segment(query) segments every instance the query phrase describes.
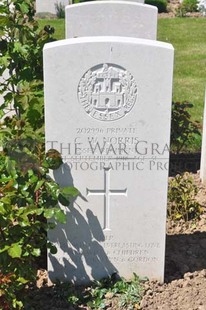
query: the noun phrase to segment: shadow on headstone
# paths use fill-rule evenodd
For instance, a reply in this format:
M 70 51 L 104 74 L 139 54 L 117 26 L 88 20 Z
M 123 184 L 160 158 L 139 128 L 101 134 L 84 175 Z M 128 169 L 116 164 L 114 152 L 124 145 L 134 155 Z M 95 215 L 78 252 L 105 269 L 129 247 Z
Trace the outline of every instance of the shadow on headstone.
M 50 240 L 58 245 L 59 250 L 62 254 L 56 255 L 49 254 L 49 258 L 52 265 L 55 269 L 54 273 L 50 270 L 49 275 L 50 279 L 54 281 L 57 276 L 59 280 L 69 281 L 75 284 L 78 283 L 84 284 L 91 282 L 91 280 L 87 272 L 86 268 L 89 268 L 92 278 L 98 280 L 102 278 L 102 275 L 108 276 L 118 272 L 108 258 L 103 248 L 99 242 L 105 241 L 103 231 L 97 218 L 91 210 L 87 209 L 85 218 L 81 213 L 82 209 L 80 205 L 73 201 L 67 209 L 67 221 L 66 225 L 58 225 L 54 230 L 50 231 Z M 59 169 L 54 172 L 55 181 L 62 186 L 73 186 L 73 180 L 71 175 L 69 166 L 67 164 L 63 164 Z M 84 201 L 87 199 L 80 194 L 80 196 Z M 62 255 L 63 252 L 66 255 Z

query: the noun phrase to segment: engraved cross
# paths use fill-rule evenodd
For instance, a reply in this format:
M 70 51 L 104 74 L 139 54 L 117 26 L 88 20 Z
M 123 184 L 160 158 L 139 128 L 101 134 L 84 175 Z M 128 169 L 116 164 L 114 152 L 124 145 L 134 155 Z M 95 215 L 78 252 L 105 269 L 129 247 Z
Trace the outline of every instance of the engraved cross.
M 104 168 L 104 188 L 102 189 L 86 189 L 87 191 L 87 196 L 95 195 L 97 196 L 101 196 L 101 194 L 104 198 L 104 225 L 103 230 L 110 230 L 110 196 L 115 195 L 120 195 L 127 196 L 127 188 L 123 189 L 110 189 L 110 168 Z

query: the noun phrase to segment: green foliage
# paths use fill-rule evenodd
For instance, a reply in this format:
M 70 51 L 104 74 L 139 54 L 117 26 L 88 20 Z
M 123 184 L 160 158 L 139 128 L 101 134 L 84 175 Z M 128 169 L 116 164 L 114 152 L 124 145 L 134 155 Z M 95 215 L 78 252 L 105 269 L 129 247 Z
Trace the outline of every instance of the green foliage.
M 193 104 L 190 103 L 185 101 L 186 102 L 179 103 L 181 102 L 173 102 L 172 105 L 172 111 L 171 132 L 171 150 L 177 153 L 178 153 L 186 147 L 187 147 L 193 144 L 195 140 L 199 136 L 201 136 L 199 129 L 199 123 L 191 120 L 191 114 L 187 111 L 192 108 L 193 108 Z
M 162 13 L 167 12 L 167 0 L 145 0 L 145 4 L 156 6 L 158 9 L 158 13 Z
M 57 18 L 63 18 L 64 20 L 65 16 L 65 5 L 60 2 L 56 2 L 55 5 L 55 9 Z
M 196 200 L 195 197 L 198 192 L 198 189 L 189 173 L 185 173 L 182 175 L 178 175 L 174 178 L 170 179 L 169 183 L 168 196 L 168 215 L 169 219 L 176 221 L 182 219 L 186 221 L 193 219 L 198 218 L 203 211 L 200 205 Z
M 106 309 L 111 306 L 111 304 L 115 299 L 115 309 L 139 309 L 140 302 L 142 298 L 143 290 L 141 282 L 145 279 L 140 280 L 136 273 L 131 281 L 126 281 L 125 279 L 117 277 L 115 273 L 112 276 L 93 283 L 91 287 L 86 288 L 82 290 L 74 289 L 71 285 L 65 284 L 57 285 L 56 287 L 58 296 L 62 299 L 66 299 L 69 305 L 76 306 L 82 305 L 86 305 L 90 309 Z
M 110 298 L 117 297 L 118 299 L 118 308 L 123 309 L 138 309 L 141 299 L 142 290 L 140 278 L 134 273 L 134 277 L 131 281 L 127 281 L 123 278 L 117 279 L 114 275 L 110 277 L 94 283 L 94 285 L 89 292 L 87 305 L 92 309 L 106 309 L 108 305 L 108 301 Z
M 184 7 L 180 4 L 176 9 L 175 12 L 175 16 L 178 17 L 186 17 L 187 13 L 187 12 Z
M 199 11 L 197 9 L 197 0 L 183 0 L 182 4 L 183 6 L 187 11 L 188 12 L 195 12 Z
M 11 273 L 13 280 L 5 293 L 6 300 L 14 307 L 13 302 L 15 302 L 14 293 L 23 288 L 25 284 L 35 279 L 36 275 L 36 270 L 35 266 L 36 258 L 41 255 L 41 250 L 46 247 L 51 248 L 51 252 L 55 254 L 56 250 L 46 239 L 45 232 L 50 228 L 54 228 L 56 222 L 66 224 L 66 218 L 64 210 L 60 209 L 58 202 L 64 200 L 68 206 L 71 198 L 77 195 L 78 191 L 72 187 L 60 188 L 53 180 L 48 177 L 49 167 L 46 161 L 38 154 L 40 145 L 37 145 L 36 152 L 31 158 L 27 157 L 25 161 L 26 152 L 21 150 L 17 144 L 14 157 L 12 151 L 8 157 L 3 151 L 0 156 L 0 173 L 1 177 L 0 182 L 0 193 L 1 197 L 0 206 L 0 266 L 4 276 Z M 47 224 L 47 220 L 54 220 Z M 24 165 L 20 162 L 22 158 Z M 19 158 L 15 158 L 17 153 Z
M 62 188 L 48 176 L 49 169 L 57 169 L 62 163 L 60 154 L 56 150 L 51 150 L 45 155 L 43 100 L 43 76 L 42 49 L 44 44 L 53 40 L 51 36 L 55 30 L 49 26 L 45 26 L 43 30 L 39 30 L 38 24 L 34 17 L 34 0 L 3 0 L 0 5 L 0 30 L 3 34 L 0 41 L 0 75 L 4 74 L 8 68 L 9 75 L 0 86 L 0 91 L 4 97 L 4 102 L 1 106 L 0 113 L 1 120 L 0 125 L 0 244 L 0 306 L 4 309 L 22 309 L 22 289 L 36 278 L 36 260 L 41 254 L 42 249 L 46 247 L 50 248 L 53 254 L 57 251 L 51 243 L 47 242 L 46 233 L 49 228 L 54 228 L 56 222 L 66 223 L 65 211 L 58 206 L 60 201 L 68 206 L 71 198 L 77 195 L 78 191 L 72 187 Z
M 197 12 L 197 0 L 183 0 L 183 2 L 182 2 L 177 10 L 176 15 L 180 17 L 182 17 L 186 16 L 187 13 L 192 12 Z
M 23 305 L 21 301 L 17 301 L 15 295 L 15 289 L 16 285 L 12 285 L 12 281 L 15 281 L 15 275 L 11 273 L 7 274 L 6 275 L 0 272 L 0 309 L 5 310 L 10 310 L 11 303 L 9 303 L 9 300 L 4 297 L 10 295 L 10 299 L 12 296 L 13 301 L 12 304 L 13 308 L 22 308 Z

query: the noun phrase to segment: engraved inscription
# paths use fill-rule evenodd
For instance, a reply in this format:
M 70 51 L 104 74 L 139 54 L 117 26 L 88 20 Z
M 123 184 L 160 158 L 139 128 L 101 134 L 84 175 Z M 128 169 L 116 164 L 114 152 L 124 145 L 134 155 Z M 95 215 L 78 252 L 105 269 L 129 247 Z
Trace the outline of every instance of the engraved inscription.
M 122 195 L 127 196 L 127 188 L 125 189 L 115 190 L 110 189 L 110 168 L 104 168 L 104 189 L 92 189 L 92 190 L 87 188 L 87 196 L 94 195 L 103 195 L 104 197 L 104 225 L 103 230 L 110 230 L 110 196 L 113 195 Z
M 144 264 L 145 263 L 151 263 L 155 264 L 159 262 L 159 259 L 157 253 L 158 249 L 160 249 L 160 243 L 156 242 L 145 243 L 139 242 L 138 243 L 134 242 L 110 242 L 114 238 L 113 235 L 105 235 L 105 242 L 101 243 L 101 246 L 103 246 L 106 255 L 101 256 L 101 262 L 109 260 L 114 263 L 129 263 L 133 264 L 138 263 Z M 95 262 L 97 260 L 95 259 L 97 252 L 93 249 L 89 248 L 85 248 L 84 250 L 80 249 L 79 252 L 80 256 L 78 257 L 82 260 L 83 256 L 90 260 Z M 74 244 L 75 248 L 79 248 L 82 247 L 78 244 Z M 77 255 L 76 259 L 78 259 Z
M 122 242 L 108 242 L 106 239 L 103 244 L 107 257 L 112 261 L 117 263 L 138 263 L 136 262 L 143 263 L 157 263 L 158 259 L 156 250 L 160 249 L 160 244 L 155 242 L 148 243 Z
M 130 112 L 134 105 L 136 101 L 137 97 L 137 86 L 136 82 L 131 74 L 127 70 L 120 66 L 113 64 L 100 64 L 90 69 L 84 74 L 79 83 L 78 88 L 78 97 L 81 104 L 88 115 L 95 119 L 102 121 L 111 121 L 119 119 L 123 117 Z

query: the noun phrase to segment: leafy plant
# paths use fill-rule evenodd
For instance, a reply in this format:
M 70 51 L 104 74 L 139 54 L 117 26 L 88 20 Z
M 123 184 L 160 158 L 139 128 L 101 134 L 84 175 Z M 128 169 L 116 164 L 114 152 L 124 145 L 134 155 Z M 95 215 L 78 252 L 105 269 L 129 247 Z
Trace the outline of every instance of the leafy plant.
M 158 13 L 162 13 L 167 12 L 167 0 L 145 0 L 145 4 L 147 4 L 155 6 L 158 8 Z
M 181 102 L 173 102 L 172 105 L 172 111 L 171 132 L 171 147 L 172 151 L 178 153 L 186 147 L 187 147 L 193 143 L 197 137 L 197 136 L 201 136 L 201 134 L 199 130 L 199 123 L 191 120 L 191 114 L 187 110 L 193 108 L 193 104 L 190 103 L 185 101 L 186 102 L 179 103 Z
M 198 5 L 197 0 L 183 0 L 181 4 L 179 6 L 176 11 L 176 16 L 180 17 L 184 17 L 188 14 L 187 13 L 193 12 L 197 12 L 198 10 Z
M 197 12 L 197 0 L 183 0 L 182 4 L 181 5 L 185 10 L 187 12 Z
M 65 18 L 65 5 L 60 2 L 56 2 L 55 5 L 55 9 L 57 18 Z
M 71 198 L 77 195 L 78 191 L 74 187 L 60 188 L 48 175 L 49 169 L 57 169 L 62 163 L 60 154 L 56 150 L 51 150 L 45 155 L 43 99 L 43 74 L 42 51 L 44 44 L 53 40 L 51 36 L 55 30 L 49 26 L 45 26 L 43 30 L 39 30 L 38 24 L 34 17 L 34 0 L 5 0 L 0 2 L 0 30 L 3 34 L 0 41 L 0 72 L 5 78 L 0 87 L 0 91 L 4 98 L 4 102 L 0 108 L 0 145 L 1 149 L 0 156 L 0 285 L 0 304 L 3 309 L 19 309 L 23 307 L 22 289 L 36 278 L 36 260 L 41 254 L 42 249 L 46 247 L 50 248 L 51 253 L 55 253 L 56 249 L 51 243 L 47 242 L 46 234 L 47 230 L 53 228 L 56 222 L 66 223 L 65 210 L 59 207 L 59 202 L 68 207 Z M 49 219 L 53 220 L 47 224 Z
M 189 173 L 186 172 L 182 175 L 177 175 L 176 177 L 169 180 L 168 199 L 168 217 L 172 220 L 176 221 L 182 219 L 186 221 L 193 219 L 198 218 L 203 211 L 200 205 L 195 198 L 196 194 L 198 193 L 198 189 Z
M 94 281 L 91 286 L 87 287 L 76 287 L 68 283 L 56 283 L 54 288 L 53 295 L 57 298 L 63 300 L 69 305 L 76 307 L 85 305 L 90 309 L 106 309 L 110 308 L 114 306 L 115 309 L 140 309 L 140 302 L 143 295 L 143 291 L 142 282 L 148 279 L 140 279 L 135 273 L 131 281 L 127 281 L 116 274 L 114 274 L 109 277 L 103 279 L 99 281 Z
M 15 296 L 13 289 L 14 291 L 15 287 L 12 287 L 12 282 L 14 278 L 14 274 L 11 273 L 9 274 L 4 275 L 3 273 L 0 273 L 0 309 L 5 310 L 10 310 L 10 305 L 8 301 L 9 300 L 6 300 L 5 296 L 8 295 L 8 289 L 10 290 L 9 294 L 11 297 L 11 295 Z M 22 303 L 19 301 L 17 301 L 16 304 L 14 303 L 13 302 L 14 306 L 19 305 L 17 306 L 22 307 Z M 15 297 L 14 296 L 14 301 L 15 299 Z
M 118 307 L 121 309 L 138 309 L 142 296 L 142 290 L 140 278 L 135 274 L 131 281 L 127 281 L 123 278 L 116 278 L 116 275 L 113 275 L 112 277 L 104 279 L 101 281 L 95 282 L 94 285 L 89 292 L 89 300 L 86 305 L 92 309 L 105 309 L 108 305 L 108 297 L 115 298 L 115 296 L 118 300 Z
M 181 4 L 176 8 L 175 12 L 175 16 L 178 17 L 186 17 L 187 13 L 186 9 Z
M 36 258 L 41 255 L 41 250 L 47 246 L 52 253 L 56 253 L 55 247 L 46 240 L 45 232 L 49 229 L 54 228 L 55 222 L 66 223 L 66 219 L 65 212 L 58 206 L 59 200 L 68 206 L 71 198 L 77 195 L 78 191 L 72 187 L 60 188 L 53 180 L 48 177 L 48 172 L 50 167 L 47 160 L 42 158 L 38 158 L 39 144 L 35 149 L 37 155 L 29 157 L 24 146 L 23 152 L 17 144 L 15 152 L 11 152 L 8 157 L 2 152 L 0 158 L 0 193 L 1 197 L 0 206 L 0 260 L 1 272 L 5 275 L 12 274 L 12 279 L 11 286 L 4 292 L 9 294 L 6 297 L 8 301 L 13 307 L 16 302 L 14 298 L 13 287 L 15 283 L 15 291 L 21 290 L 25 284 L 35 279 L 36 275 Z M 50 223 L 46 222 L 52 218 L 55 220 Z

